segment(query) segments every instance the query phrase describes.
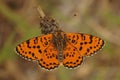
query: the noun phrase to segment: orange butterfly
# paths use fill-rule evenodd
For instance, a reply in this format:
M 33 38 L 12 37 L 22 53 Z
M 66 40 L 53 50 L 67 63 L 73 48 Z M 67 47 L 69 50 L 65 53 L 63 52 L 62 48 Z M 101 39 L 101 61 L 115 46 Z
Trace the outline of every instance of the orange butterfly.
M 102 48 L 104 44 L 104 41 L 100 38 L 87 34 L 77 33 L 64 33 L 59 27 L 58 23 L 53 19 L 49 17 L 45 16 L 45 15 L 40 7 L 38 7 L 38 11 L 40 14 L 41 21 L 40 22 L 41 27 L 41 31 L 44 35 L 33 38 L 19 44 L 16 48 L 17 53 L 21 55 L 23 57 L 30 60 L 36 60 L 39 64 L 41 66 L 46 69 L 50 70 L 55 68 L 57 67 L 62 63 L 65 67 L 72 68 L 76 67 L 82 63 L 83 59 L 83 57 L 87 56 L 91 56 L 89 55 L 93 54 Z
M 44 35 L 33 38 L 19 44 L 16 48 L 17 53 L 18 53 L 23 57 L 27 59 L 34 60 L 38 61 L 39 65 L 46 69 L 50 70 L 55 68 L 57 67 L 62 63 L 65 67 L 72 68 L 76 67 L 82 63 L 83 59 L 83 57 L 88 56 L 95 53 L 103 47 L 104 43 L 104 41 L 100 38 L 87 34 L 77 33 L 64 33 L 63 31 L 59 30 L 52 33 L 51 33 Z

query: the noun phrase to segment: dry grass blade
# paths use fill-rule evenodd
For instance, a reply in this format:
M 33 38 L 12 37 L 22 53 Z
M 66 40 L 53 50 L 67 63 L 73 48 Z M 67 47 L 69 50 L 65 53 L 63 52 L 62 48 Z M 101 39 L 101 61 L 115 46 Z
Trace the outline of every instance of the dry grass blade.
M 41 7 L 39 6 L 38 5 L 37 10 L 39 14 L 39 16 L 40 18 L 44 18 L 45 16 L 45 15 Z

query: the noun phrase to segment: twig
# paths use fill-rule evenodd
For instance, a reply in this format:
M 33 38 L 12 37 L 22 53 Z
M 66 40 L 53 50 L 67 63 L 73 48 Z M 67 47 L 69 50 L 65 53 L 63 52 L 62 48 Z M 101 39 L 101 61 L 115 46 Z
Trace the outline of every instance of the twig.
M 38 5 L 37 10 L 39 14 L 39 16 L 40 18 L 44 18 L 45 16 L 45 15 L 41 7 L 39 6 Z

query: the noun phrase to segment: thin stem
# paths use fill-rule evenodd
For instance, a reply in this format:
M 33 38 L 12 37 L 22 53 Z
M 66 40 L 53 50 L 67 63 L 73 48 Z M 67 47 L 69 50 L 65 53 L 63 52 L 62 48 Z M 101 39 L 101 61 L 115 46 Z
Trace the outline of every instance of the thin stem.
M 40 18 L 44 18 L 45 16 L 45 15 L 41 7 L 39 6 L 38 5 L 37 10 L 39 14 Z

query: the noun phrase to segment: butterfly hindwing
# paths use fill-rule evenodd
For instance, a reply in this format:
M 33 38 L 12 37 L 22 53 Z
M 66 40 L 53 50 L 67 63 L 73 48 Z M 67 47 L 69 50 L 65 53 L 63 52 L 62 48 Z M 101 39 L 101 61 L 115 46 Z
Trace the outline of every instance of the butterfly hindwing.
M 65 49 L 63 51 L 63 55 L 64 61 L 63 59 L 63 64 L 65 67 L 72 68 L 76 67 L 82 63 L 83 59 L 83 58 L 79 53 L 79 52 L 74 46 L 67 42 L 66 45 Z
M 44 55 L 43 53 L 41 57 L 38 61 L 38 62 L 40 65 L 41 66 L 45 68 L 46 69 L 50 70 L 55 68 L 59 66 L 58 55 L 58 51 L 54 48 L 52 42 L 44 51 Z

